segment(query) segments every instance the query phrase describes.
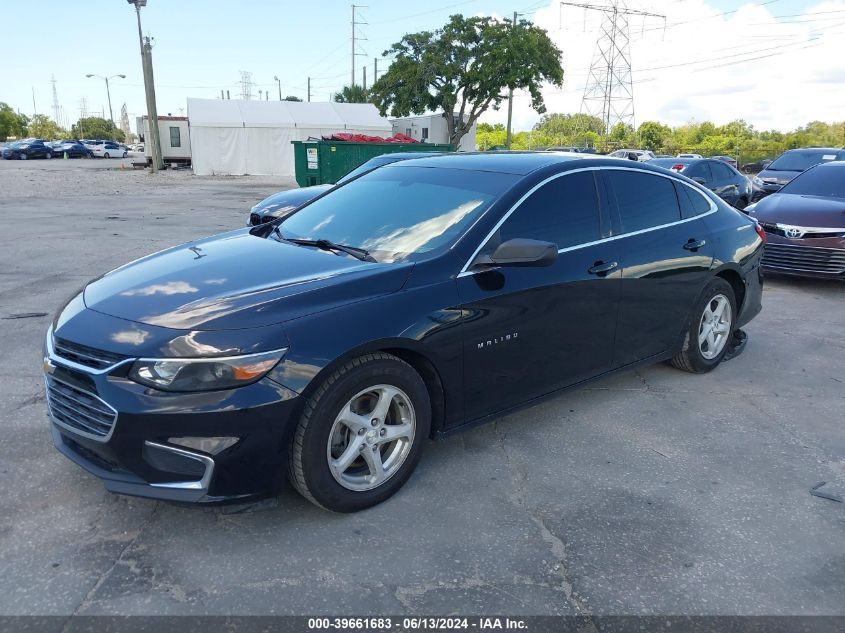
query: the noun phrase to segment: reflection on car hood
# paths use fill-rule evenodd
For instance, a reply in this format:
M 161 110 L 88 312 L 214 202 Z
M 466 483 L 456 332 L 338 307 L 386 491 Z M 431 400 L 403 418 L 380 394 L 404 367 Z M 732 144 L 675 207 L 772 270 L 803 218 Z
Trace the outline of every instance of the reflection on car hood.
M 314 186 L 288 190 L 276 193 L 266 198 L 254 206 L 251 211 L 263 215 L 274 215 L 288 211 L 304 204 L 332 188 L 334 185 L 318 185 Z
M 808 227 L 841 228 L 845 227 L 845 200 L 838 198 L 777 193 L 765 198 L 756 205 L 752 216 L 762 222 L 773 223 L 780 223 Z
M 239 329 L 269 325 L 399 290 L 406 279 L 413 264 L 384 264 L 365 262 L 343 255 L 254 236 L 246 228 L 182 245 L 138 260 L 108 273 L 89 284 L 84 291 L 85 306 L 95 311 L 132 321 L 169 328 L 199 330 Z
M 797 176 L 803 172 L 799 171 L 791 171 L 769 170 L 768 169 L 760 172 L 757 177 L 768 183 L 777 184 L 782 186 L 788 183 Z

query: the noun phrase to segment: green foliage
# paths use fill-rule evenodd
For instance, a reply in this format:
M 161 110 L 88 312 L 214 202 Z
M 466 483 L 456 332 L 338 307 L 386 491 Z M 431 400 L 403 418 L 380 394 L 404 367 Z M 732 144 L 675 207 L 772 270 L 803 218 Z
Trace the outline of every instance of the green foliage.
M 359 85 L 352 85 L 350 86 L 345 86 L 340 93 L 335 94 L 335 101 L 339 103 L 368 103 L 371 101 L 370 94 L 368 90 Z
M 30 121 L 28 127 L 28 135 L 37 138 L 48 140 L 53 140 L 67 137 L 67 131 L 62 128 L 46 115 L 40 114 L 35 114 Z
M 16 113 L 7 103 L 0 102 L 0 140 L 4 141 L 10 137 L 17 138 L 22 138 L 26 137 L 27 133 L 28 118 L 24 115 Z
M 437 111 L 456 114 L 446 117 L 450 143 L 457 145 L 481 114 L 490 108 L 498 109 L 507 94 L 507 89 L 524 89 L 530 93 L 532 108 L 541 113 L 545 111 L 541 89 L 546 82 L 559 87 L 563 82 L 563 71 L 560 63 L 561 53 L 544 30 L 524 20 L 503 22 L 489 17 L 464 17 L 457 13 L 441 29 L 408 34 L 384 52 L 384 56 L 394 55 L 395 59 L 387 71 L 372 87 L 373 100 L 383 114 L 398 117 Z
M 282 100 L 285 101 L 298 102 L 302 102 L 303 100 L 297 96 L 289 95 Z
M 645 149 L 656 151 L 660 149 L 664 144 L 664 140 L 668 138 L 671 134 L 671 130 L 669 127 L 653 121 L 642 122 L 637 131 L 639 139 L 639 144 Z
M 115 126 L 113 122 L 99 117 L 88 117 L 80 119 L 71 129 L 72 138 L 110 139 L 122 142 L 125 140 L 124 132 Z

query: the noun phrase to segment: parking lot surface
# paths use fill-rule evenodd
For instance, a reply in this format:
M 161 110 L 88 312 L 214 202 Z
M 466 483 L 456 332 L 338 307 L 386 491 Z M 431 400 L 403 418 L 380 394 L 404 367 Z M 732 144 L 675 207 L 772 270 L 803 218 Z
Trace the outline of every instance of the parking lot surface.
M 181 507 L 106 493 L 99 482 L 56 452 L 50 441 L 41 377 L 41 345 L 52 311 L 90 278 L 134 258 L 191 239 L 243 225 L 254 201 L 291 184 L 268 178 L 197 178 L 185 172 L 146 173 L 107 168 L 104 161 L 0 161 L 0 216 L 4 233 L 0 262 L 0 415 L 3 427 L 0 464 L 0 614 L 445 614 L 845 614 L 845 504 L 812 496 L 809 489 L 824 480 L 824 491 L 845 496 L 845 284 L 783 278 L 767 280 L 762 314 L 749 325 L 747 350 L 708 375 L 695 376 L 661 365 L 598 381 L 487 425 L 428 445 L 418 470 L 405 487 L 387 503 L 355 515 L 330 514 L 307 503 L 289 488 L 279 497 L 247 508 L 211 509 Z

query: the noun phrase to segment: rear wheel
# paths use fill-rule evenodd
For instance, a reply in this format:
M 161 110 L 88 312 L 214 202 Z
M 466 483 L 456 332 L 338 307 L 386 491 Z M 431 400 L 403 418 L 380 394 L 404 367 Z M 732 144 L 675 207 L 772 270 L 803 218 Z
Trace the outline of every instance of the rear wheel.
M 716 277 L 708 286 L 694 309 L 690 318 L 682 350 L 670 361 L 674 367 L 693 373 L 706 373 L 716 367 L 721 361 L 727 350 L 729 341 L 735 329 L 736 301 L 732 287 L 726 280 Z
M 749 203 L 747 198 L 746 197 L 742 197 L 740 198 L 739 198 L 735 206 L 738 210 L 743 210 L 747 207 Z
M 411 475 L 419 459 L 430 429 L 431 411 L 429 395 L 422 379 L 412 367 L 395 356 L 383 353 L 373 353 L 349 361 L 326 379 L 308 400 L 295 433 L 289 456 L 289 478 L 294 487 L 308 500 L 326 509 L 338 512 L 355 512 L 380 503 L 398 491 Z
M 25 153 L 21 153 L 19 156 L 20 161 L 21 160 L 25 160 L 27 159 L 27 155 Z
M 106 159 L 108 159 L 110 158 L 110 154 L 107 152 L 102 156 Z
M 52 159 L 53 157 L 52 153 L 51 152 L 47 152 L 45 156 L 46 159 Z

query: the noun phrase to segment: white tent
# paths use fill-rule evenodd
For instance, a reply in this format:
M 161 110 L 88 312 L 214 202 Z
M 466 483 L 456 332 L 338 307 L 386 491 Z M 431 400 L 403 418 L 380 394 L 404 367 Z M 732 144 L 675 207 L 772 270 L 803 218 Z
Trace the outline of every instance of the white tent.
M 193 170 L 196 175 L 277 175 L 294 179 L 294 161 L 292 141 L 344 132 L 384 136 L 392 135 L 392 124 L 380 115 L 374 105 L 319 102 L 253 101 L 188 98 L 187 102 Z

